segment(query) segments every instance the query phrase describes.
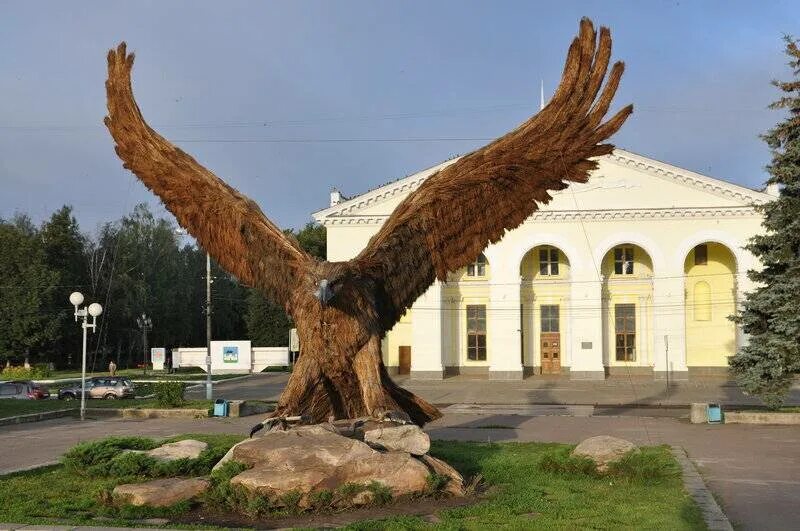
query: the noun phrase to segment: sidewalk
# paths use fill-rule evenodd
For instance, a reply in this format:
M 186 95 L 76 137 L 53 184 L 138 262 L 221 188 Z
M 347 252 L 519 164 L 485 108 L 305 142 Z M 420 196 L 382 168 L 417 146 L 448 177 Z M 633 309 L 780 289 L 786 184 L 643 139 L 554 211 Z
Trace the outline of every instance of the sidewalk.
M 745 395 L 734 382 L 718 378 L 714 378 L 672 382 L 668 389 L 665 381 L 655 381 L 650 378 L 617 378 L 595 381 L 572 380 L 562 377 L 546 377 L 536 376 L 517 381 L 498 381 L 458 376 L 435 381 L 413 380 L 406 376 L 395 376 L 395 381 L 400 385 L 437 405 L 465 404 L 519 404 L 603 405 L 633 408 L 639 406 L 686 406 L 694 402 L 718 403 L 724 406 L 758 406 L 762 404 L 757 398 Z M 261 373 L 239 382 L 220 382 L 214 386 L 214 396 L 229 399 L 254 399 L 277 400 L 289 376 L 285 373 Z M 800 405 L 800 388 L 796 384 L 790 394 L 787 405 Z M 192 397 L 201 397 L 201 389 L 188 394 Z

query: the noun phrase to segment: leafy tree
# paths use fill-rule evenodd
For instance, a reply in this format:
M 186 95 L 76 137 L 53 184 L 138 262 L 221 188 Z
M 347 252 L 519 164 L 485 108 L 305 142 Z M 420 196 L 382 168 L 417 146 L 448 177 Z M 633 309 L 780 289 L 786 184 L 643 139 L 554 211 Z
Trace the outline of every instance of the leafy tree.
M 791 82 L 772 81 L 783 94 L 770 108 L 788 110 L 788 117 L 762 136 L 772 150 L 772 162 L 767 168 L 770 174 L 767 183 L 780 185 L 780 195 L 776 200 L 758 207 L 763 214 L 765 232 L 752 238 L 747 248 L 761 260 L 764 269 L 748 271 L 748 276 L 759 285 L 753 292 L 748 293 L 741 312 L 736 318 L 751 339 L 732 359 L 731 367 L 740 385 L 748 391 L 760 396 L 769 407 L 776 408 L 781 405 L 795 376 L 800 370 L 800 231 L 800 51 L 797 41 L 786 36 L 786 53 L 795 78 Z
M 15 363 L 35 355 L 41 362 L 45 348 L 57 339 L 60 322 L 67 317 L 68 309 L 55 310 L 49 306 L 59 285 L 59 272 L 49 269 L 45 259 L 45 254 L 39 232 L 28 217 L 20 215 L 11 222 L 0 222 L 0 304 L 0 360 L 4 362 L 11 358 Z

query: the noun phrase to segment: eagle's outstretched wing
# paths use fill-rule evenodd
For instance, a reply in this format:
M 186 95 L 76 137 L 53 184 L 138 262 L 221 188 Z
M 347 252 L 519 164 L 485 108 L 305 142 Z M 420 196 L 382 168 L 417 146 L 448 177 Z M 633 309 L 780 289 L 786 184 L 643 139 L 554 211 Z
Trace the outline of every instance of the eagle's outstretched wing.
M 251 200 L 228 185 L 184 152 L 159 135 L 145 122 L 133 96 L 130 75 L 135 56 L 126 53 L 126 44 L 108 52 L 108 78 L 106 82 L 108 114 L 104 121 L 116 143 L 116 152 L 128 168 L 151 190 L 160 197 L 167 209 L 174 214 L 178 221 L 222 267 L 245 283 L 258 289 L 274 301 L 288 308 L 291 293 L 304 268 L 314 260 L 263 215 L 259 207 Z
M 607 121 L 603 122 L 619 83 L 624 67 L 622 63 L 615 63 L 603 88 L 611 53 L 611 37 L 608 28 L 600 28 L 599 42 L 591 21 L 582 19 L 578 36 L 571 44 L 560 84 L 553 98 L 544 109 L 514 130 L 484 147 L 465 156 L 431 176 L 401 203 L 363 251 L 352 262 L 360 274 L 373 278 L 378 288 L 378 302 L 383 326 L 389 329 L 436 278 L 444 280 L 447 274 L 474 261 L 488 244 L 499 241 L 506 231 L 518 226 L 541 205 L 552 199 L 547 190 L 563 190 L 569 181 L 585 182 L 597 163 L 593 158 L 610 153 L 614 146 L 603 142 L 620 128 L 632 111 L 632 106 L 627 106 Z

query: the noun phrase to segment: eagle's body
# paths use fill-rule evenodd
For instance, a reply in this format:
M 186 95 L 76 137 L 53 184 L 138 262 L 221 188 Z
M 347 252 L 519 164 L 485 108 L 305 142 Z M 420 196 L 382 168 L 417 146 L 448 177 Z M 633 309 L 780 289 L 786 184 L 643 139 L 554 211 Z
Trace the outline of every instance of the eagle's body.
M 486 146 L 463 157 L 433 175 L 405 199 L 357 257 L 347 262 L 324 262 L 310 256 L 266 218 L 255 203 L 231 188 L 199 163 L 152 130 L 144 120 L 133 97 L 130 79 L 134 56 L 126 53 L 125 43 L 109 52 L 107 90 L 109 115 L 105 120 L 125 167 L 134 172 L 160 198 L 177 219 L 226 270 L 283 306 L 296 324 L 302 350 L 274 416 L 306 415 L 317 421 L 380 415 L 399 410 L 421 425 L 441 415 L 436 408 L 392 382 L 381 359 L 381 339 L 435 279 L 445 280 L 447 273 L 472 263 L 487 244 L 497 242 L 505 232 L 518 226 L 542 204 L 552 199 L 547 191 L 564 189 L 570 181 L 584 182 L 597 164 L 594 158 L 611 152 L 613 145 L 602 142 L 618 130 L 633 110 L 630 105 L 603 123 L 624 69 L 621 63 L 615 63 L 604 85 L 611 52 L 610 31 L 601 27 L 599 39 L 590 21 L 583 19 L 579 35 L 570 47 L 561 83 L 549 104 L 519 127 Z

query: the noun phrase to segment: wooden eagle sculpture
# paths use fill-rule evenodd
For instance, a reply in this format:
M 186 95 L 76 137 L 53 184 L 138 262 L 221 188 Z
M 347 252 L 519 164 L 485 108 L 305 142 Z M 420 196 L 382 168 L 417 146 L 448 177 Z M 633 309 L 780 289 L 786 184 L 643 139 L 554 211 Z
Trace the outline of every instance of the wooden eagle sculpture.
M 255 202 L 235 190 L 183 151 L 159 135 L 146 123 L 132 93 L 131 74 L 134 58 L 123 43 L 108 53 L 107 106 L 109 115 L 104 119 L 123 164 L 160 198 L 177 220 L 224 269 L 284 307 L 296 324 L 302 350 L 273 417 L 303 415 L 318 423 L 332 418 L 381 417 L 390 412 L 404 412 L 418 426 L 442 416 L 436 407 L 392 382 L 381 358 L 381 339 L 436 279 L 444 281 L 448 273 L 473 263 L 487 245 L 496 242 L 552 198 L 548 191 L 565 189 L 569 182 L 585 182 L 598 163 L 594 158 L 611 153 L 613 146 L 605 141 L 621 127 L 634 108 L 629 105 L 604 122 L 625 67 L 620 61 L 613 65 L 604 86 L 613 44 L 608 28 L 600 28 L 599 38 L 590 20 L 582 19 L 578 36 L 571 42 L 559 87 L 547 106 L 512 131 L 433 174 L 405 198 L 357 257 L 345 262 L 320 261 L 301 249 L 297 242 L 267 219 Z

